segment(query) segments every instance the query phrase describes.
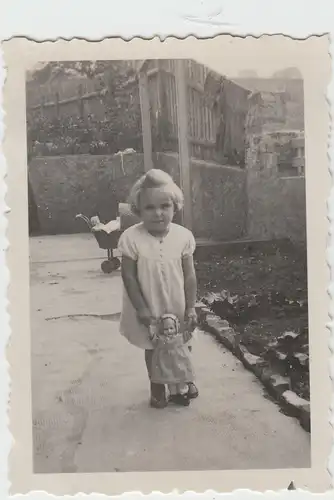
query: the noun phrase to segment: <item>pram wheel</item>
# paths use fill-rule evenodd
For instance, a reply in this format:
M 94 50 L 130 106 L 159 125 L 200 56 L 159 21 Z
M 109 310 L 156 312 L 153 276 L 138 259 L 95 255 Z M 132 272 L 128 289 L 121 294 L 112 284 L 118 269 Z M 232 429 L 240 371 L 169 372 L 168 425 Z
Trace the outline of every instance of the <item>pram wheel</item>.
M 119 269 L 121 265 L 121 262 L 119 258 L 115 257 L 113 257 L 114 267 L 115 265 L 115 270 Z
M 101 265 L 101 267 L 102 271 L 106 274 L 109 274 L 116 270 L 120 267 L 120 261 L 118 258 L 114 257 L 112 259 L 103 261 Z
M 101 263 L 101 270 L 106 274 L 110 274 L 114 269 L 114 263 L 110 260 L 106 260 Z

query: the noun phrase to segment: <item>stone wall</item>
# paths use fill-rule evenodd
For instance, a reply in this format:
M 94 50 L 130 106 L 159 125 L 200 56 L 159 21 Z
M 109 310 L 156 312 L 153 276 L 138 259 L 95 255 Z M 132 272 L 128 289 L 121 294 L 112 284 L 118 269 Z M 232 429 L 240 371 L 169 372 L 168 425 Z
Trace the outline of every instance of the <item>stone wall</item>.
M 303 80 L 299 78 L 290 79 L 282 77 L 283 78 L 237 78 L 232 80 L 252 92 L 279 94 L 284 97 L 285 105 L 285 114 L 283 123 L 281 123 L 280 128 L 289 130 L 296 129 L 304 130 L 304 89 Z
M 283 172 L 281 162 L 289 162 L 289 145 L 292 145 L 291 140 L 300 134 L 298 130 L 289 131 L 285 130 L 287 108 L 283 93 L 259 92 L 251 97 L 246 126 L 247 145 L 246 150 L 247 180 L 248 210 L 247 232 L 249 239 L 265 239 L 288 238 L 295 242 L 306 242 L 306 212 L 305 179 L 296 169 L 297 175 L 287 177 Z
M 236 240 L 246 236 L 247 211 L 246 172 L 236 167 L 222 166 L 202 161 L 193 161 L 191 165 L 192 209 L 193 221 L 195 236 L 201 238 L 225 241 Z
M 306 242 L 306 210 L 305 177 L 283 177 L 279 174 L 277 166 L 277 155 L 274 151 L 274 141 L 272 141 L 273 148 L 270 148 L 270 135 L 265 134 L 261 136 L 249 137 L 247 156 L 248 173 L 247 178 L 248 210 L 247 232 L 250 239 L 265 239 L 288 238 L 295 242 Z
M 247 211 L 246 171 L 236 167 L 222 166 L 207 161 L 191 159 L 191 178 L 193 233 L 198 238 L 228 241 L 238 239 L 244 236 L 246 231 Z M 160 153 L 154 156 L 154 163 L 155 167 L 163 169 L 171 175 L 179 185 L 180 179 L 178 160 L 178 154 L 164 154 Z M 179 217 L 176 222 L 181 222 Z
M 81 213 L 90 217 L 98 213 L 101 219 L 107 221 L 116 218 L 118 203 L 126 202 L 131 187 L 144 171 L 144 160 L 142 154 L 129 154 L 123 156 L 123 168 L 120 156 L 105 156 L 85 155 L 58 157 L 44 157 L 34 158 L 29 164 L 29 179 L 37 210 L 39 225 L 39 232 L 43 234 L 63 234 L 87 231 L 84 221 L 74 219 L 76 214 Z M 202 161 L 193 160 L 191 166 L 191 183 L 192 187 L 194 235 L 200 238 L 224 240 L 241 238 L 245 231 L 247 207 L 246 198 L 246 172 L 236 168 L 219 166 Z M 179 185 L 180 181 L 178 155 L 158 153 L 153 156 L 154 166 L 168 172 Z M 175 221 L 181 224 L 181 214 L 177 214 Z
M 267 239 L 287 237 L 295 241 L 305 241 L 306 233 L 305 208 L 305 181 L 303 177 L 283 178 L 278 174 L 277 168 L 276 155 L 268 150 L 268 145 L 263 136 L 249 135 L 246 163 L 248 168 L 244 170 L 235 167 L 221 166 L 203 161 L 191 160 L 191 184 L 193 208 L 193 230 L 197 238 L 211 239 L 227 241 L 241 239 Z M 75 156 L 34 158 L 29 165 L 30 190 L 35 202 L 35 207 L 30 196 L 31 215 L 35 218 L 37 212 L 39 226 L 38 231 L 42 234 L 62 234 L 88 231 L 84 223 L 75 219 L 75 214 L 82 213 L 88 216 L 99 214 L 102 220 L 108 221 L 116 217 L 118 204 L 126 201 L 131 187 L 144 171 L 144 160 L 142 154 L 131 154 L 123 156 L 123 165 L 120 156 L 79 155 Z M 170 173 L 179 184 L 178 155 L 159 153 L 153 157 L 155 167 L 160 168 Z M 178 214 L 175 221 L 181 223 L 181 218 Z
M 81 213 L 88 216 L 99 214 L 101 219 L 107 221 L 114 219 L 117 213 L 118 203 L 126 201 L 130 188 L 135 181 L 144 171 L 144 160 L 142 154 L 123 155 L 123 164 L 120 156 L 75 155 L 60 157 L 37 157 L 32 159 L 29 165 L 29 180 L 36 205 L 39 225 L 39 233 L 44 234 L 61 234 L 81 232 L 88 230 L 83 222 L 75 219 L 76 214 Z

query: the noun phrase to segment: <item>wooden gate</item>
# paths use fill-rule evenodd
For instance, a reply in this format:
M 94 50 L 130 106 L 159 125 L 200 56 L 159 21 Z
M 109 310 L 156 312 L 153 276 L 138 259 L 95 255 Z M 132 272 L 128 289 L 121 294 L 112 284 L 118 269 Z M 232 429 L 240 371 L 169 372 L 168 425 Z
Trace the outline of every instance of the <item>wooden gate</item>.
M 242 167 L 245 156 L 245 121 L 248 107 L 247 98 L 249 92 L 195 61 L 179 59 L 180 60 L 146 60 L 139 64 L 139 79 L 145 165 L 146 171 L 153 167 L 152 154 L 162 152 L 179 154 L 180 183 L 184 194 L 185 201 L 183 215 L 183 225 L 192 229 L 191 182 L 191 159 L 238 166 Z

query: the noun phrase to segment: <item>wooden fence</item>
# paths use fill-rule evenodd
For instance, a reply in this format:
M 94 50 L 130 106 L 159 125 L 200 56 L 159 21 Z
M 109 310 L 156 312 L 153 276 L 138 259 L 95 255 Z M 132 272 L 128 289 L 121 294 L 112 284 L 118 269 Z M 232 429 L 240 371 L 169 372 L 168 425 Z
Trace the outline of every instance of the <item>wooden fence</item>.
M 183 222 L 187 227 L 191 227 L 191 183 L 190 162 L 194 159 L 242 167 L 245 163 L 245 126 L 248 109 L 248 91 L 195 61 L 178 59 L 180 60 L 146 60 L 139 66 L 140 94 L 143 136 L 143 145 L 146 169 L 153 167 L 152 154 L 158 152 L 171 152 L 178 153 L 181 186 L 185 195 Z
M 147 61 L 147 65 L 142 68 L 146 75 L 147 93 L 149 99 L 150 117 L 152 133 L 153 152 L 164 151 L 178 152 L 178 117 L 176 73 L 176 60 L 160 60 L 158 61 Z M 216 136 L 216 120 L 214 110 L 208 105 L 204 88 L 205 80 L 209 70 L 204 66 L 189 60 L 183 61 L 187 88 L 186 91 L 189 147 L 190 156 L 198 159 L 215 160 Z
M 112 154 L 119 150 L 132 148 L 139 152 L 142 152 L 141 120 L 138 83 L 136 79 L 125 77 L 121 84 L 111 88 L 99 78 L 68 78 L 63 74 L 57 81 L 40 85 L 34 82 L 27 87 L 27 124 L 28 148 L 32 155 L 85 154 Z
M 93 114 L 102 120 L 105 118 L 104 96 L 106 92 L 106 89 L 92 91 L 84 94 L 82 85 L 80 83 L 76 89 L 76 93 L 70 97 L 61 99 L 58 92 L 55 92 L 53 98 L 47 100 L 45 96 L 41 96 L 40 103 L 29 107 L 29 112 L 40 114 L 48 118 L 70 117 L 74 116 L 83 117 L 88 114 Z
M 189 145 L 189 153 L 192 158 L 243 167 L 245 148 L 245 122 L 248 109 L 248 99 L 249 91 L 230 81 L 201 64 L 191 60 L 152 60 L 144 62 L 141 68 L 142 84 L 146 89 L 141 92 L 142 97 L 146 95 L 148 100 L 147 110 L 150 114 L 150 124 L 152 148 L 153 152 L 164 151 L 178 152 L 178 119 L 177 90 L 177 65 L 182 63 L 185 81 L 187 124 L 187 134 Z
M 208 73 L 208 69 L 204 66 L 197 64 L 192 61 L 187 61 L 186 68 L 186 74 L 188 90 L 188 118 L 189 136 L 191 156 L 204 159 L 215 159 L 216 145 L 217 120 L 215 117 L 214 109 L 209 107 L 207 103 L 204 86 Z
M 225 108 L 216 104 L 221 90 L 221 86 L 207 86 L 207 82 L 213 74 L 218 82 L 223 78 L 211 71 L 206 67 L 191 60 L 182 60 L 186 89 L 186 93 L 187 133 L 190 157 L 203 160 L 238 165 L 238 162 L 228 150 L 239 150 L 239 157 L 244 157 L 244 139 L 245 101 L 239 107 L 235 99 L 225 99 Z M 179 152 L 178 135 L 178 115 L 176 75 L 178 60 L 149 60 L 142 64 L 138 80 L 134 78 L 129 79 L 127 95 L 125 99 L 129 100 L 131 94 L 136 95 L 139 91 L 141 98 L 142 121 L 149 122 L 149 137 L 144 130 L 144 141 L 152 152 Z M 84 80 L 80 78 L 56 81 L 39 93 L 34 89 L 27 89 L 28 116 L 40 115 L 50 120 L 75 117 L 82 118 L 92 115 L 94 119 L 102 122 L 109 119 L 106 88 L 102 88 L 100 79 Z M 247 96 L 247 91 L 242 88 L 243 96 Z M 233 121 L 236 125 L 232 130 L 231 125 Z M 233 107 L 232 113 L 227 109 Z M 145 95 L 148 101 L 145 105 Z M 235 89 L 238 86 L 232 83 Z M 124 103 L 126 108 L 129 103 Z
M 59 92 L 49 93 L 47 97 L 45 95 L 41 95 L 38 103 L 28 106 L 29 112 L 33 114 L 40 114 L 48 118 L 74 117 L 78 117 L 82 118 L 92 113 L 97 119 L 104 120 L 107 116 L 108 109 L 106 105 L 106 96 L 108 92 L 107 88 L 98 89 L 87 92 L 84 85 L 80 83 L 72 88 L 72 94 L 68 97 L 61 97 Z M 131 78 L 119 93 L 121 98 L 127 90 L 129 95 L 138 91 L 135 80 Z M 126 95 L 126 100 L 128 99 L 128 95 Z
M 247 112 L 247 99 L 248 91 L 229 81 L 195 61 L 180 59 L 176 60 L 146 60 L 138 64 L 137 76 L 129 81 L 134 93 L 139 91 L 144 157 L 146 170 L 153 166 L 152 157 L 154 153 L 174 152 L 178 154 L 181 187 L 185 195 L 185 204 L 183 214 L 183 220 L 186 226 L 191 227 L 191 185 L 190 162 L 194 159 L 242 167 L 245 157 L 245 119 Z M 87 89 L 78 82 L 77 92 L 71 96 L 59 95 L 56 91 L 53 99 L 45 100 L 28 108 L 30 113 L 40 113 L 46 117 L 83 117 L 91 113 L 103 122 L 107 111 L 105 90 L 96 89 Z M 131 98 L 130 91 L 126 99 Z

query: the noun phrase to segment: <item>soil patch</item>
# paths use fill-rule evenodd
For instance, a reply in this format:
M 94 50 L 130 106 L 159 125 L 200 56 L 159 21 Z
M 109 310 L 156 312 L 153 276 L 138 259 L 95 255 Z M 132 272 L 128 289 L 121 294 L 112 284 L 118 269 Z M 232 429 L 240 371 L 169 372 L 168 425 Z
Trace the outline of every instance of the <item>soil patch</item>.
M 288 253 L 277 250 L 273 255 L 259 251 L 254 255 L 212 255 L 211 260 L 197 260 L 196 265 L 200 296 L 213 313 L 229 323 L 234 330 L 240 344 L 246 347 L 251 354 L 261 357 L 263 365 L 268 367 L 271 371 L 289 379 L 290 388 L 300 397 L 309 400 L 309 352 L 308 329 L 307 277 L 306 252 L 299 249 L 289 249 Z

